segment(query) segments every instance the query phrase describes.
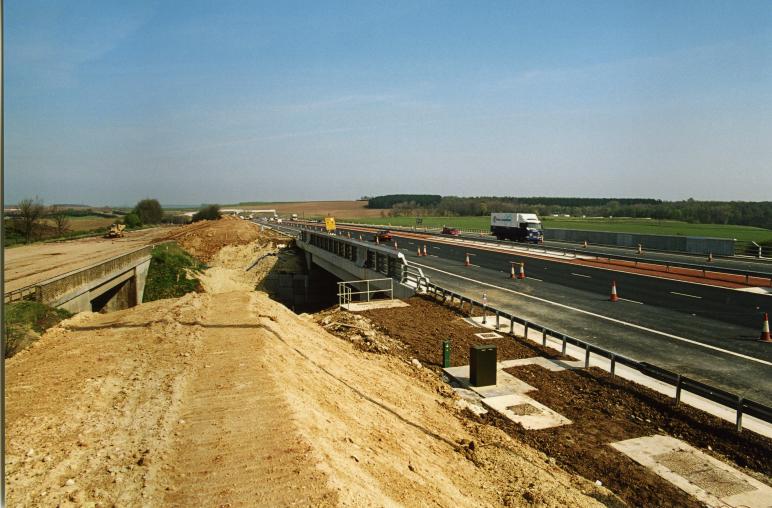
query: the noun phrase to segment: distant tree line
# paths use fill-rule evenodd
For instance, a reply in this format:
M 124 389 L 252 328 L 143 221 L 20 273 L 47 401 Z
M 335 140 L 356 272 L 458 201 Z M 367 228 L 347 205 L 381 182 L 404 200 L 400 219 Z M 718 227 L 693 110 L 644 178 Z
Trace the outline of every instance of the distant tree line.
M 372 197 L 369 198 L 367 208 L 373 208 L 384 209 L 393 208 L 395 204 L 404 203 L 411 203 L 418 207 L 422 207 L 426 208 L 433 207 L 439 204 L 443 197 L 439 195 L 413 194 L 396 194 L 394 195 L 388 195 Z
M 369 198 L 368 207 L 391 209 L 387 214 L 395 216 L 480 216 L 495 212 L 532 212 L 544 216 L 555 214 L 592 217 L 604 216 L 681 220 L 692 223 L 745 225 L 772 229 L 772 202 L 716 201 L 699 201 L 692 199 L 677 201 L 666 201 L 654 199 L 572 198 L 548 197 L 470 197 L 414 195 L 389 195 Z

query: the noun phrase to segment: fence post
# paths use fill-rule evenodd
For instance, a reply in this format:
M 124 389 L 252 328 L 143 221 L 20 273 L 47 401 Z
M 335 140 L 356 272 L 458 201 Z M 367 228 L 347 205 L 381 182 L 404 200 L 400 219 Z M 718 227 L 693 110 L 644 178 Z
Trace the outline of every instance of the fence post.
M 524 325 L 524 336 L 527 340 L 528 337 L 529 327 L 530 322 L 528 321 L 526 321 Z
M 613 378 L 615 375 L 615 370 L 616 358 L 614 354 L 612 353 L 610 361 L 611 361 L 610 366 L 610 373 Z
M 508 332 L 512 335 L 514 335 L 514 316 L 512 315 L 510 315 L 510 332 Z
M 499 330 L 500 328 L 500 314 L 498 310 L 496 310 L 496 315 L 495 313 L 496 319 L 496 330 Z
M 676 389 L 675 402 L 676 406 L 679 406 L 680 404 L 682 385 L 682 378 L 681 374 L 678 374 L 677 377 Z
M 585 359 L 585 369 L 589 367 L 590 355 L 590 344 L 588 343 L 586 344 Z
M 566 339 L 565 335 L 562 335 L 562 355 L 565 355 L 566 353 L 567 342 Z
M 547 330 L 548 329 L 544 328 L 542 330 L 542 344 L 545 348 L 546 347 L 547 339 Z
M 743 396 L 738 396 L 737 408 L 736 429 L 739 434 L 742 430 L 742 426 L 743 406 Z

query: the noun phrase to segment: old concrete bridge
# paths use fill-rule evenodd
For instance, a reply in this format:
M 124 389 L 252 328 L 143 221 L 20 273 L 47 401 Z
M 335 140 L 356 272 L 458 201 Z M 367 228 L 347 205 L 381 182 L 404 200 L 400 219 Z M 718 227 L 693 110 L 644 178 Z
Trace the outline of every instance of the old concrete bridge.
M 5 303 L 22 300 L 33 300 L 55 307 L 64 309 L 74 313 L 86 311 L 110 311 L 128 308 L 142 302 L 153 246 L 147 246 L 77 270 L 22 288 L 4 294 Z

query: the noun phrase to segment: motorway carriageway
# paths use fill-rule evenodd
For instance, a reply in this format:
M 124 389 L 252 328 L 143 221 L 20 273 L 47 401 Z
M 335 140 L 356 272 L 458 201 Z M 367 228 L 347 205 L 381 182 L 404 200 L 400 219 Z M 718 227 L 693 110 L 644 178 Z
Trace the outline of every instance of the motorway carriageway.
M 768 405 L 772 405 L 772 344 L 759 342 L 762 313 L 772 309 L 772 295 L 737 290 L 744 285 L 658 273 L 631 273 L 630 268 L 613 265 L 596 266 L 560 257 L 528 254 L 495 244 L 486 244 L 391 230 L 400 250 L 411 264 L 420 266 L 433 283 L 477 300 L 486 292 L 491 306 L 621 354 L 675 371 Z M 341 226 L 338 231 L 372 242 L 374 228 Z M 525 262 L 526 280 L 509 279 L 511 261 Z M 616 280 L 621 301 L 614 303 L 609 301 L 611 280 Z M 429 257 L 417 257 L 416 250 L 427 244 Z M 470 252 L 471 267 L 464 266 L 465 254 Z

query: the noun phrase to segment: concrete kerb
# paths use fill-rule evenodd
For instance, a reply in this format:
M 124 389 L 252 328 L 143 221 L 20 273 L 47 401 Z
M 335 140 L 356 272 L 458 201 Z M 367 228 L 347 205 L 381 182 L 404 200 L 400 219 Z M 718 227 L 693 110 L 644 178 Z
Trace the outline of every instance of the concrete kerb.
M 471 319 L 479 326 L 502 332 L 501 325 L 505 328 L 509 325 L 511 335 L 527 338 L 529 340 L 560 351 L 563 355 L 575 358 L 577 363 L 567 362 L 573 367 L 597 367 L 629 381 L 639 384 L 669 397 L 679 396 L 680 402 L 713 415 L 733 424 L 738 424 L 738 413 L 736 407 L 728 407 L 663 381 L 658 380 L 620 362 L 621 355 L 614 355 L 610 358 L 591 353 L 588 349 L 571 343 L 567 336 L 543 327 L 528 326 L 527 322 L 500 311 L 499 329 L 492 319 L 483 326 L 481 317 Z M 744 413 L 741 418 L 743 428 L 772 439 L 772 424 Z M 466 298 L 473 309 L 475 302 L 472 298 Z M 459 295 L 460 300 L 466 299 Z

